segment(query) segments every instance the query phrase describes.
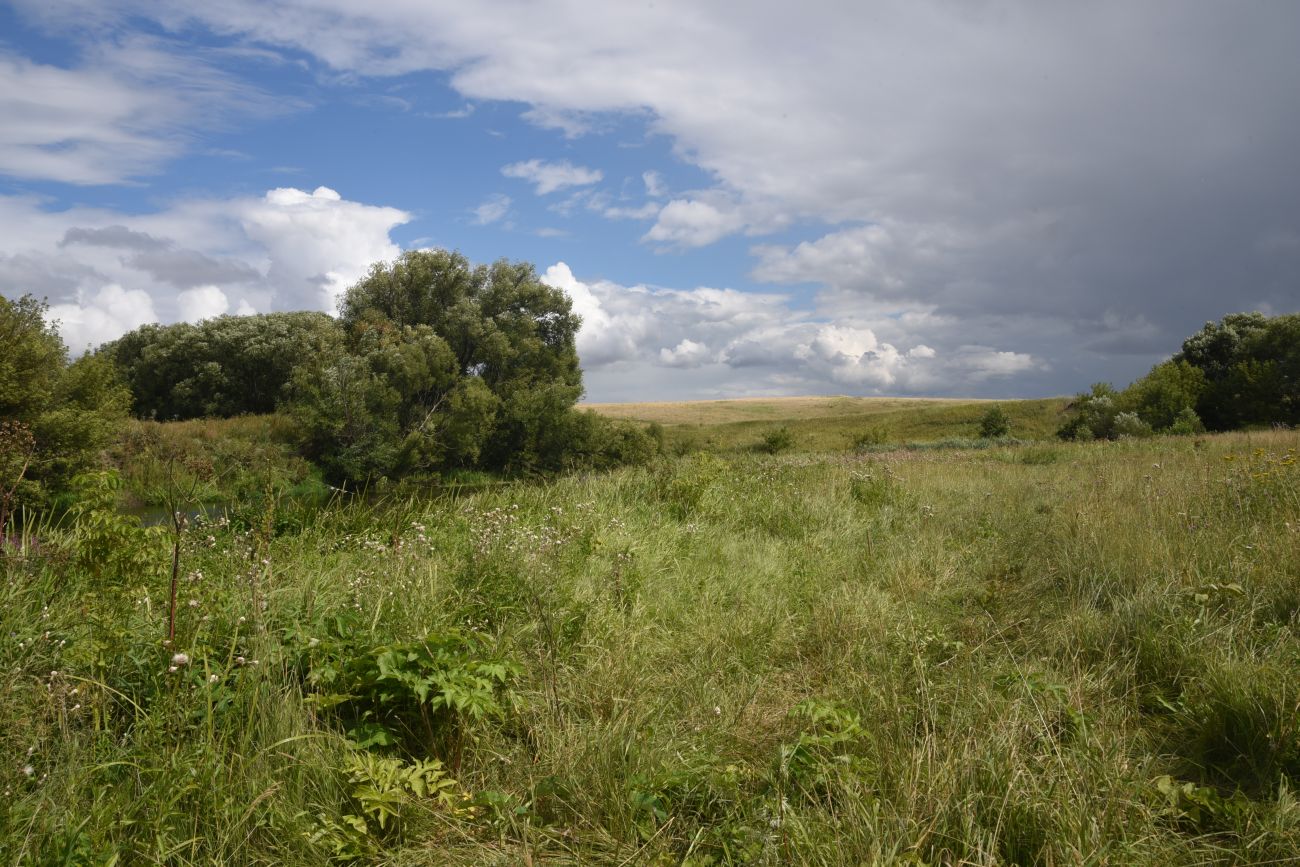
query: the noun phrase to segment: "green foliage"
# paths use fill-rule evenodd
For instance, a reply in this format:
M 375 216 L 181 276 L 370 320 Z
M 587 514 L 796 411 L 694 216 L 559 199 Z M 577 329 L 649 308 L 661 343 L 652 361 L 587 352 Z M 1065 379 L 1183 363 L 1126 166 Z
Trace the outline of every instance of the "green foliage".
M 466 798 L 440 761 L 419 759 L 411 761 L 377 756 L 364 750 L 350 750 L 343 770 L 349 784 L 350 811 L 334 818 L 323 813 L 318 816 L 318 825 L 307 835 L 310 842 L 327 847 L 333 861 L 350 863 L 375 854 L 385 845 L 400 843 L 407 828 L 424 808 L 449 813 L 462 809 Z
M 729 465 L 719 457 L 706 452 L 696 454 L 670 465 L 665 465 L 660 471 L 663 479 L 657 487 L 659 494 L 675 517 L 685 520 L 697 512 L 707 509 L 717 494 L 723 476 Z
M 1225 376 L 1232 367 L 1248 354 L 1248 345 L 1268 328 L 1269 319 L 1259 312 L 1229 314 L 1218 323 L 1208 322 L 1196 333 L 1185 340 L 1175 361 L 1185 361 L 1203 372 L 1209 380 L 1217 381 Z
M 1106 384 L 1095 385 L 1091 393 L 1078 396 L 1069 408 L 1070 416 L 1057 432 L 1062 439 L 1079 440 L 1141 436 L 1163 432 L 1185 435 L 1202 431 L 1281 424 L 1290 426 L 1300 423 L 1300 313 L 1270 318 L 1258 313 L 1231 314 L 1218 323 L 1209 323 L 1183 343 L 1182 350 L 1119 393 Z
M 890 434 L 888 429 L 881 425 L 872 425 L 853 435 L 851 442 L 852 449 L 856 451 L 865 451 L 875 447 L 884 446 L 890 442 Z
M 1300 711 L 1289 673 L 1267 665 L 1225 664 L 1208 671 L 1186 686 L 1179 698 L 1161 703 L 1170 716 L 1172 751 L 1186 760 L 1186 772 L 1195 772 L 1213 784 L 1235 788 L 1256 796 L 1276 791 L 1278 786 L 1300 783 Z M 1206 616 L 1222 616 L 1223 610 L 1211 610 L 1223 604 L 1211 596 L 1243 595 L 1241 588 L 1207 587 L 1207 593 L 1199 594 Z
M 327 638 L 308 641 L 302 649 L 307 682 L 314 690 L 310 703 L 337 716 L 346 726 L 348 735 L 359 748 L 400 747 L 414 755 L 447 757 L 461 753 L 468 723 L 502 715 L 510 701 L 509 687 L 520 669 L 513 661 L 492 654 L 484 636 L 447 631 L 414 641 L 369 646 L 346 619 L 335 619 Z
M 1225 430 L 1255 425 L 1300 424 L 1300 313 L 1267 318 L 1259 313 L 1240 313 L 1227 316 L 1218 323 L 1209 323 L 1185 341 L 1174 361 L 1188 364 L 1202 372 L 1206 383 L 1195 404 L 1195 410 L 1210 430 Z
M 290 412 L 302 434 L 305 453 L 320 464 L 333 479 L 362 481 L 435 468 L 448 453 L 439 428 L 448 418 L 457 428 L 469 423 L 470 433 L 458 429 L 453 441 L 467 448 L 478 443 L 474 419 L 492 407 L 474 399 L 478 392 L 468 392 L 453 402 L 453 393 L 459 384 L 454 359 L 447 344 L 427 326 L 371 328 L 357 335 L 351 353 L 300 367 L 292 379 Z M 460 408 L 460 413 L 437 413 L 444 404 Z
M 1011 436 L 1010 418 L 999 404 L 994 404 L 981 417 L 979 425 L 979 437 L 985 439 L 996 439 Z
M 147 575 L 161 575 L 161 564 L 165 562 L 166 546 L 161 527 L 144 528 L 137 518 L 121 514 L 117 507 L 117 501 L 122 485 L 120 477 L 110 470 L 80 474 L 72 480 L 73 505 L 70 510 L 72 521 L 71 541 L 76 565 L 91 577 L 95 591 L 104 591 L 132 585 Z
M 1157 365 L 1145 376 L 1128 387 L 1123 394 L 1122 403 L 1126 408 L 1137 413 L 1143 421 L 1154 430 L 1161 431 L 1170 429 L 1185 411 L 1194 410 L 1206 388 L 1206 374 L 1202 369 L 1184 360 L 1170 360 Z
M 788 427 L 782 426 L 769 431 L 765 434 L 757 446 L 758 451 L 768 454 L 776 454 L 790 450 L 794 445 L 794 437 Z
M 896 478 L 886 465 L 881 467 L 871 467 L 866 470 L 853 473 L 850 479 L 849 491 L 852 498 L 858 502 L 868 506 L 878 507 L 890 501 L 896 493 Z
M 1206 833 L 1221 832 L 1236 826 L 1249 817 L 1251 812 L 1251 802 L 1239 791 L 1227 798 L 1213 788 L 1185 781 L 1181 782 L 1169 775 L 1163 775 L 1154 780 L 1154 788 L 1161 807 L 1178 824 L 1195 832 Z
M 1152 427 L 1134 412 L 1120 412 L 1115 415 L 1111 427 L 1111 434 L 1115 439 L 1140 438 L 1152 435 Z
M 110 363 L 94 357 L 83 357 L 69 365 L 66 350 L 53 324 L 45 322 L 48 306 L 28 295 L 12 301 L 0 296 L 0 390 L 0 423 L 4 424 L 3 438 L 8 454 L 0 459 L 0 497 L 9 492 L 0 514 L 21 506 L 44 507 L 65 490 L 74 475 L 96 464 L 125 419 L 130 397 Z
M 1069 416 L 1056 434 L 1063 440 L 1076 440 L 1136 438 L 1152 435 L 1152 427 L 1138 413 L 1126 408 L 1131 405 L 1127 392 L 1118 394 L 1109 384 L 1099 383 L 1094 385 L 1089 393 L 1079 394 L 1067 409 Z
M 1069 415 L 1066 421 L 1057 431 L 1057 436 L 1064 440 L 1085 441 L 1095 439 L 1113 439 L 1116 435 L 1114 429 L 1115 418 L 1121 410 L 1113 387 L 1106 383 L 1093 384 L 1090 392 L 1079 394 L 1067 408 Z
M 43 407 L 53 402 L 60 376 L 67 363 L 67 352 L 55 328 L 44 320 L 49 307 L 29 294 L 13 300 L 0 296 L 0 344 L 6 349 L 0 356 L 0 417 L 33 423 Z
M 1195 410 L 1190 407 L 1186 407 L 1178 413 L 1168 430 L 1170 434 L 1184 436 L 1205 433 L 1205 427 Z
M 568 468 L 576 469 L 580 468 L 609 469 L 620 466 L 643 465 L 660 453 L 660 438 L 656 438 L 653 431 L 633 422 L 605 418 L 591 411 L 569 413 L 562 418 L 558 431 L 564 444 L 561 451 L 553 459 Z
M 291 411 L 302 432 L 305 449 L 336 480 L 359 482 L 416 474 L 471 469 L 521 473 L 643 462 L 658 451 L 654 440 L 636 427 L 574 412 L 574 405 L 583 390 L 574 339 L 580 321 L 564 293 L 539 281 L 531 264 L 499 261 L 490 266 L 472 266 L 462 255 L 444 251 L 409 251 L 393 263 L 381 263 L 349 290 L 340 307 L 347 352 L 303 367 L 293 376 Z
M 860 716 L 836 703 L 818 699 L 808 699 L 795 706 L 790 715 L 801 724 L 801 731 L 794 740 L 780 746 L 778 777 L 782 782 L 807 796 L 816 796 L 832 785 L 834 776 L 842 773 L 859 774 L 867 770 L 862 759 L 854 752 L 865 736 Z
M 131 419 L 110 454 L 110 460 L 123 476 L 126 500 L 133 505 L 163 508 L 174 489 L 193 490 L 190 509 L 205 504 L 223 510 L 230 519 L 248 527 L 258 522 L 268 505 L 274 505 L 276 532 L 292 528 L 332 495 L 317 469 L 295 450 L 291 418 L 273 415 L 163 423 Z
M 15 419 L 2 419 L 0 423 L 0 540 L 7 537 L 10 515 L 16 511 L 20 493 L 29 482 L 26 477 L 36 453 L 36 442 L 29 426 Z
M 326 314 L 306 311 L 238 316 L 226 315 L 195 324 L 145 325 L 102 347 L 98 354 L 112 361 L 122 372 L 134 400 L 133 412 L 139 417 L 171 420 L 267 413 L 275 409 L 296 366 L 340 354 L 343 338 L 337 323 Z

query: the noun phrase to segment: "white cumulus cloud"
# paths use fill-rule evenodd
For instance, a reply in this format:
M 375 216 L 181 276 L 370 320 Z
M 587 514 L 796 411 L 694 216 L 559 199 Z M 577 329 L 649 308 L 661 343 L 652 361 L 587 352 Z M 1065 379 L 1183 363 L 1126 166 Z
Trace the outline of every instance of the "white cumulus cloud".
M 342 293 L 367 272 L 371 263 L 394 259 L 401 251 L 388 235 L 392 229 L 411 219 L 405 211 L 344 200 L 337 191 L 320 186 L 310 193 L 292 188 L 270 190 L 263 198 L 241 201 L 235 211 L 248 238 L 265 249 L 268 265 L 265 277 L 280 292 L 279 304 L 290 304 L 292 309 L 313 309 L 333 312 Z
M 183 291 L 176 297 L 181 318 L 186 321 L 193 322 L 217 317 L 227 312 L 229 308 L 229 300 L 224 292 L 217 286 L 203 286 Z
M 537 195 L 545 195 L 565 188 L 591 185 L 603 180 L 603 174 L 600 170 L 574 165 L 568 161 L 545 162 L 539 159 L 531 159 L 526 161 L 512 163 L 502 167 L 501 172 L 504 176 L 524 180 L 533 184 Z
M 141 290 L 128 290 L 116 284 L 108 284 L 94 293 L 80 293 L 74 302 L 51 305 L 48 312 L 48 319 L 58 324 L 60 334 L 71 352 L 76 355 L 140 326 L 157 320 L 150 295 Z
M 232 311 L 243 316 L 257 310 L 334 310 L 339 294 L 366 273 L 372 263 L 393 259 L 401 252 L 388 233 L 410 217 L 402 210 L 348 200 L 328 187 L 309 191 L 281 187 L 255 197 L 178 200 L 158 211 L 132 214 L 97 208 L 50 209 L 40 198 L 0 195 L 0 236 L 8 239 L 0 253 L 0 292 L 12 298 L 28 292 L 49 298 L 67 344 L 76 351 L 109 340 L 147 321 L 194 321 Z
M 662 348 L 659 353 L 659 362 L 668 367 L 676 367 L 691 368 L 699 366 L 713 360 L 713 354 L 706 345 L 694 341 L 688 338 L 684 338 L 673 348 Z
M 509 211 L 512 201 L 510 197 L 502 194 L 497 194 L 490 197 L 473 209 L 473 221 L 475 225 L 489 225 L 502 219 Z
M 933 325 L 932 320 L 892 310 L 874 320 L 832 319 L 833 310 L 797 310 L 789 297 L 706 287 L 684 290 L 579 280 L 566 263 L 558 263 L 545 270 L 542 280 L 565 291 L 583 322 L 576 341 L 592 400 L 636 400 L 752 394 L 833 393 L 876 394 L 968 394 L 979 385 L 1039 368 L 1040 362 L 1030 354 L 964 343 L 959 327 L 945 330 L 946 347 L 920 342 L 908 322 Z M 880 329 L 893 329 L 891 339 L 881 339 Z
M 745 220 L 739 210 L 696 199 L 674 199 L 659 211 L 657 222 L 645 235 L 646 240 L 666 245 L 684 247 L 700 247 L 709 245 L 728 235 L 737 231 L 745 225 Z

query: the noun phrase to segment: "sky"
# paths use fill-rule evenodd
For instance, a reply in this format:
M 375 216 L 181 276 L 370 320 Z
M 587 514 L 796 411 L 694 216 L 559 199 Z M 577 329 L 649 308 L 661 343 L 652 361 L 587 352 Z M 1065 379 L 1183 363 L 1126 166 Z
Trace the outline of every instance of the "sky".
M 1300 305 L 1300 2 L 1172 0 L 1011 3 L 981 0 L 655 2 L 372 0 L 221 0 L 0 0 L 0 294 L 44 296 L 68 346 L 78 353 L 143 324 L 298 309 L 334 311 L 338 297 L 372 265 L 414 248 L 455 248 L 475 261 L 526 260 L 584 317 L 578 341 L 589 401 L 632 401 L 807 394 L 1027 397 L 1074 393 L 1099 380 L 1124 385 L 1170 354 L 1203 323 L 1243 309 L 1286 314 Z

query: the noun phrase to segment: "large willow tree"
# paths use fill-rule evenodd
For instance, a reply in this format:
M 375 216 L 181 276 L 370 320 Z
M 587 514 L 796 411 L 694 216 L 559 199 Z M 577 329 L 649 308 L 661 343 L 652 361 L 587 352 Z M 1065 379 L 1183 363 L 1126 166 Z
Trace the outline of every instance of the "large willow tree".
M 575 338 L 580 322 L 566 294 L 541 282 L 531 264 L 499 261 L 489 266 L 474 266 L 458 252 L 409 251 L 392 263 L 377 263 L 366 277 L 349 289 L 339 307 L 346 351 L 300 368 L 292 382 L 292 410 L 303 432 L 309 453 L 335 477 L 357 481 L 416 472 L 471 467 L 510 471 L 560 468 L 597 423 L 572 410 L 583 389 Z

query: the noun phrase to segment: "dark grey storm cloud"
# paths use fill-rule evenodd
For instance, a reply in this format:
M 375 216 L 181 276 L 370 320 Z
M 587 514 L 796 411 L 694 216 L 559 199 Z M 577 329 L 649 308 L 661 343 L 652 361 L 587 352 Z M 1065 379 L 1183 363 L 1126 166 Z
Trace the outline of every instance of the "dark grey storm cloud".
M 60 248 L 75 244 L 131 250 L 142 252 L 164 250 L 174 245 L 171 241 L 157 238 L 147 233 L 133 230 L 121 225 L 113 225 L 101 228 L 74 227 L 67 230 L 59 244 Z
M 292 15 L 265 16 L 256 0 L 168 3 L 165 15 L 143 0 L 42 0 L 39 13 L 56 18 L 162 16 L 170 27 L 185 21 L 261 43 L 303 50 L 338 71 L 376 78 L 435 68 L 470 101 L 510 100 L 529 105 L 528 118 L 578 137 L 611 114 L 636 113 L 704 175 L 699 190 L 676 191 L 645 229 L 643 242 L 667 250 L 704 250 L 727 236 L 747 236 L 753 248 L 752 276 L 777 291 L 810 286 L 820 297 L 802 325 L 792 309 L 772 328 L 791 337 L 767 367 L 825 364 L 843 382 L 877 382 L 888 388 L 1070 391 L 1097 379 L 1127 380 L 1140 373 L 1206 320 L 1242 309 L 1300 310 L 1300 3 L 1280 0 L 1099 0 L 1092 2 L 758 0 L 744 5 L 663 0 L 653 5 L 569 2 L 521 4 L 510 13 L 452 0 L 358 6 L 335 0 L 295 0 Z M 766 333 L 723 335 L 700 307 L 684 307 L 671 330 L 661 328 L 666 296 L 642 293 L 631 300 L 660 306 L 616 314 L 642 327 L 641 361 L 676 370 L 705 358 L 718 367 L 761 369 L 759 348 L 781 343 Z M 865 350 L 862 365 L 839 364 L 840 345 Z M 897 357 L 871 348 L 877 339 L 897 349 Z M 656 349 L 656 334 L 675 335 Z
M 124 258 L 124 264 L 147 273 L 159 282 L 182 290 L 205 285 L 225 285 L 241 283 L 255 283 L 263 280 L 260 272 L 244 262 L 233 260 L 218 260 L 194 250 L 179 248 L 173 241 L 118 225 L 113 225 L 101 228 L 74 227 L 68 230 L 59 244 L 59 248 L 80 245 L 135 251 L 134 255 Z
M 127 261 L 130 266 L 146 272 L 160 282 L 182 289 L 205 285 L 227 285 L 239 283 L 257 283 L 263 279 L 259 271 L 244 263 L 232 260 L 217 260 L 193 250 L 179 249 L 164 249 L 138 253 Z
M 74 297 L 79 286 L 92 281 L 107 282 L 93 267 L 66 258 L 39 254 L 20 253 L 8 256 L 0 255 L 0 289 L 10 296 L 29 294 L 55 302 L 63 301 Z

